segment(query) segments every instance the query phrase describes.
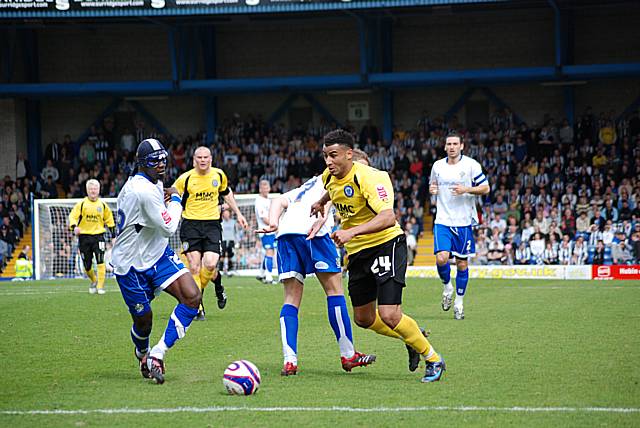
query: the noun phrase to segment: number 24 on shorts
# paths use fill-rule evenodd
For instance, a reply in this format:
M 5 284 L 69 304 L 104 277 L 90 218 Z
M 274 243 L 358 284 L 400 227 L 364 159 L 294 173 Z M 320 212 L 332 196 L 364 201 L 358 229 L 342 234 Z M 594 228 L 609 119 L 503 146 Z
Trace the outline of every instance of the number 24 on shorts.
M 380 277 L 391 270 L 391 261 L 389 256 L 378 256 L 374 261 L 370 269 L 373 272 L 371 273 L 378 274 Z

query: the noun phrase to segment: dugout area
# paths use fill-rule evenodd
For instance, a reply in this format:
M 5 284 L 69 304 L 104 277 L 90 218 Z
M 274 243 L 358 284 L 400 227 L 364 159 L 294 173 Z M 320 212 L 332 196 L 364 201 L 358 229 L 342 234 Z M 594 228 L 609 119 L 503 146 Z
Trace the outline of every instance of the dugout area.
M 0 10 L 0 115 L 6 119 L 0 131 L 6 155 L 0 163 L 0 174 L 12 167 L 16 153 L 24 150 L 35 167 L 40 164 L 41 150 L 50 140 L 70 133 L 78 146 L 89 136 L 91 126 L 114 114 L 120 128 L 133 117 L 142 118 L 160 132 L 174 136 L 206 131 L 209 144 L 217 125 L 227 118 L 255 116 L 293 128 L 297 123 L 351 123 L 358 129 L 369 121 L 380 126 L 384 139 L 390 140 L 394 126 L 411 128 L 422 114 L 481 121 L 497 109 L 510 108 L 518 121 L 540 122 L 545 114 L 572 120 L 596 100 L 601 110 L 613 109 L 626 115 L 640 104 L 640 40 L 635 23 L 640 19 L 640 6 L 635 1 L 578 1 L 561 0 L 503 1 L 463 0 L 455 1 L 338 2 L 324 1 L 288 4 L 267 2 L 255 7 L 239 3 L 233 7 L 213 6 L 187 9 L 145 7 L 131 10 L 70 7 L 65 11 L 49 8 L 9 8 L 9 0 L 3 0 Z

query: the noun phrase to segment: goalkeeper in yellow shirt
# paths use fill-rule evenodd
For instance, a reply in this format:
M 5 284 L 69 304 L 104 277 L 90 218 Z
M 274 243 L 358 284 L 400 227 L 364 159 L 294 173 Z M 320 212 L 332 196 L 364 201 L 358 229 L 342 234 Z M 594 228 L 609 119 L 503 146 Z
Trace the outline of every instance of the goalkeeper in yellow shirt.
M 106 203 L 100 199 L 100 183 L 94 179 L 89 179 L 86 184 L 87 197 L 75 205 L 69 216 L 69 227 L 79 239 L 79 251 L 81 255 L 86 273 L 91 282 L 89 290 L 90 294 L 105 294 L 104 286 L 106 270 L 104 259 L 106 245 L 104 235 L 106 231 L 105 226 L 109 228 L 112 237 L 115 237 L 115 224 L 112 212 Z M 95 255 L 97 266 L 97 276 L 93 269 L 93 259 Z

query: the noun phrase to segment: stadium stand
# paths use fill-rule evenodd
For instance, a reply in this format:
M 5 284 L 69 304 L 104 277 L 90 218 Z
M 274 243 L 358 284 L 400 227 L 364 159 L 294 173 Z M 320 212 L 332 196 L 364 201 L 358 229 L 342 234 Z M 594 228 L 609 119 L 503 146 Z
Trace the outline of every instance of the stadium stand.
M 411 237 L 412 259 L 418 265 L 431 265 L 433 243 L 431 232 L 434 209 L 427 193 L 427 176 L 433 162 L 443 155 L 444 136 L 454 128 L 465 135 L 465 152 L 481 162 L 491 180 L 492 192 L 478 203 L 481 222 L 476 229 L 478 248 L 474 262 L 480 264 L 549 264 L 634 263 L 640 255 L 640 187 L 635 172 L 640 162 L 640 119 L 636 111 L 615 123 L 613 111 L 596 116 L 587 108 L 574 127 L 546 116 L 541 126 L 518 123 L 507 109 L 492 116 L 489 128 L 478 125 L 460 126 L 455 118 L 449 124 L 440 117 L 420 117 L 413 129 L 396 129 L 390 142 L 382 141 L 377 127 L 369 124 L 361 129 L 349 128 L 357 137 L 360 147 L 370 154 L 373 167 L 390 171 L 396 192 L 397 220 Z M 46 147 L 44 157 L 46 165 L 38 175 L 20 177 L 15 182 L 6 176 L 2 188 L 2 225 L 0 229 L 0 248 L 5 266 L 30 241 L 28 193 L 33 192 L 35 197 L 82 197 L 85 181 L 94 177 L 101 182 L 104 196 L 115 197 L 133 168 L 132 135 L 126 132 L 119 136 L 98 129 L 77 148 L 67 134 L 61 144 L 54 140 Z M 259 180 L 268 178 L 276 192 L 284 192 L 299 185 L 301 181 L 324 170 L 319 139 L 331 126 L 288 130 L 283 125 L 268 125 L 258 117 L 233 117 L 218 128 L 215 139 L 214 164 L 223 167 L 237 193 L 256 193 Z M 194 149 L 205 141 L 202 133 L 170 140 L 140 122 L 136 138 L 154 136 L 164 141 L 171 152 L 167 181 L 171 181 L 188 167 Z

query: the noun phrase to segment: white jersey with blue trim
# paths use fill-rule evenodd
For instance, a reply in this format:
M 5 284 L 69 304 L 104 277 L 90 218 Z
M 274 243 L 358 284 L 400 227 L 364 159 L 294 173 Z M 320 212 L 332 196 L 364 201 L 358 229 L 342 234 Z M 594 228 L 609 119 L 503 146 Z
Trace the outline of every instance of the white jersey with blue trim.
M 477 196 L 472 194 L 454 195 L 451 188 L 459 184 L 470 187 L 487 184 L 487 178 L 483 172 L 480 164 L 475 160 L 462 154 L 460 160 L 455 164 L 448 163 L 448 158 L 440 159 L 434 163 L 431 171 L 430 184 L 437 183 L 438 187 L 435 224 L 453 227 L 461 227 L 473 225 L 478 223 L 478 218 L 476 206 Z
M 277 233 L 277 237 L 287 234 L 307 235 L 316 219 L 310 216 L 311 206 L 320 199 L 325 191 L 322 181 L 321 176 L 316 176 L 306 182 L 301 186 L 290 191 L 282 195 L 288 202 L 288 207 L 280 221 L 279 228 Z M 323 225 L 315 236 L 322 236 L 330 233 L 334 225 L 333 208 L 332 208 L 324 225 Z
M 272 203 L 268 197 L 264 197 L 261 195 L 257 195 L 254 206 L 258 229 L 262 229 L 267 228 L 268 224 L 264 222 L 263 218 L 269 218 L 270 203 Z
M 114 273 L 118 275 L 126 275 L 132 267 L 139 272 L 149 269 L 160 259 L 168 245 L 169 237 L 176 232 L 181 218 L 182 208 L 179 197 L 175 194 L 167 206 L 165 206 L 162 182 L 152 183 L 147 176 L 139 173 L 129 178 L 118 195 L 117 202 L 117 237 L 113 248 L 111 264 L 114 268 Z

